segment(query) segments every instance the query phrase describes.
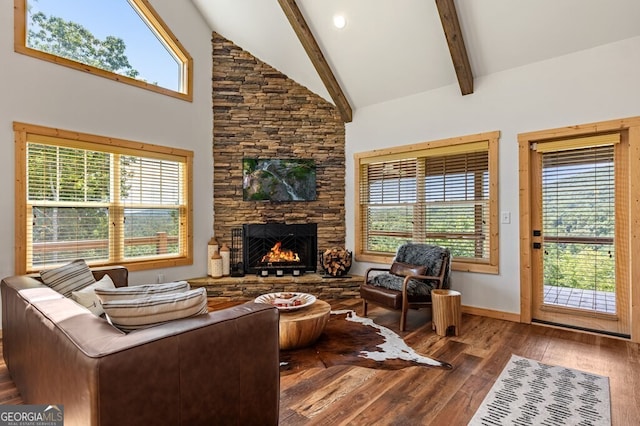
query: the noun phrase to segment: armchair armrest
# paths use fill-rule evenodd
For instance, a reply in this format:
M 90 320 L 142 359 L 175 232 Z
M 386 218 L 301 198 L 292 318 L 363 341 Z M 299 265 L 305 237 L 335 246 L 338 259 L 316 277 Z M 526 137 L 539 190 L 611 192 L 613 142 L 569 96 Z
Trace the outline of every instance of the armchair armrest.
M 441 277 L 437 276 L 415 275 L 408 275 L 406 276 L 405 276 L 403 281 L 402 292 L 405 293 L 407 289 L 409 280 L 414 279 L 421 281 L 425 281 L 429 280 L 438 282 L 436 288 L 440 288 L 442 284 L 441 279 Z

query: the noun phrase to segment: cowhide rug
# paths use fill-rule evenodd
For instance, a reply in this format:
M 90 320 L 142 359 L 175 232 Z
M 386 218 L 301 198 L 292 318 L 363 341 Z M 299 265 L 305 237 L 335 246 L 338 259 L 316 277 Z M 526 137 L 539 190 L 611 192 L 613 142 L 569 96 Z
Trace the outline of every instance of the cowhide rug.
M 395 370 L 413 366 L 433 367 L 447 369 L 452 369 L 452 364 L 426 357 L 417 353 L 404 342 L 402 338 L 390 329 L 378 325 L 368 318 L 358 317 L 353 310 L 332 311 L 324 331 L 314 345 L 304 348 L 285 351 L 280 351 L 280 370 L 283 375 L 314 367 L 326 368 L 337 365 L 352 365 L 370 368 Z

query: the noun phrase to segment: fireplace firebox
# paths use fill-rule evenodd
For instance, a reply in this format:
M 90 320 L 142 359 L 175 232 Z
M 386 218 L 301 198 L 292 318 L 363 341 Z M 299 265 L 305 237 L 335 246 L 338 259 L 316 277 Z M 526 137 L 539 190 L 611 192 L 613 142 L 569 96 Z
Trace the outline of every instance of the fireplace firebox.
M 285 274 L 300 275 L 306 272 L 315 272 L 317 268 L 317 224 L 296 224 L 269 223 L 265 224 L 243 224 L 243 262 L 247 273 L 254 273 L 261 276 L 267 276 L 272 275 L 281 276 Z

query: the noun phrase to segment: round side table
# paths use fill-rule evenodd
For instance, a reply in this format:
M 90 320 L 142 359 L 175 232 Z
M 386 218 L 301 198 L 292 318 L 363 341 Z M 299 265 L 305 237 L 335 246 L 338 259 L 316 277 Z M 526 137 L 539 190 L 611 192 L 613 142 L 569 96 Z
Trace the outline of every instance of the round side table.
M 330 316 L 331 306 L 326 302 L 317 299 L 312 305 L 295 311 L 280 311 L 279 329 L 280 335 L 279 343 L 281 350 L 285 350 L 299 348 L 307 346 L 316 341 L 323 331 Z

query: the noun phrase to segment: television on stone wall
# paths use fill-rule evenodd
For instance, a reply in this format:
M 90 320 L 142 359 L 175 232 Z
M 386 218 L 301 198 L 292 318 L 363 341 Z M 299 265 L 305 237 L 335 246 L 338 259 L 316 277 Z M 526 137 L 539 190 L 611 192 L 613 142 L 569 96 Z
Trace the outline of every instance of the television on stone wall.
M 316 168 L 315 161 L 311 159 L 277 159 L 243 158 L 243 201 L 265 201 L 278 202 L 301 201 L 311 201 L 316 200 Z

